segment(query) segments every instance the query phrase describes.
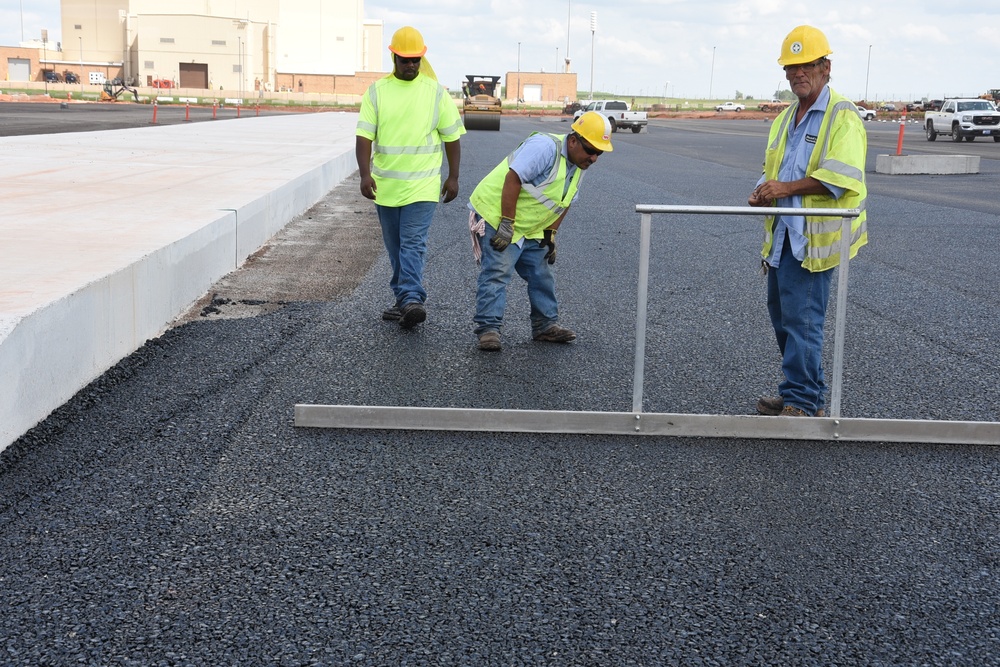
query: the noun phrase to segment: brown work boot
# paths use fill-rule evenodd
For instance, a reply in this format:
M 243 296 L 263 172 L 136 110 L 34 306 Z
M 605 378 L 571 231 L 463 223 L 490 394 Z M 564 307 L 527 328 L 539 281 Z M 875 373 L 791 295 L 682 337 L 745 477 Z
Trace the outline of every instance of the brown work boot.
M 572 330 L 562 327 L 557 324 L 553 325 L 541 332 L 533 335 L 534 341 L 560 343 L 568 343 L 576 340 L 576 334 Z
M 424 305 L 418 302 L 410 302 L 405 304 L 400 308 L 401 314 L 399 321 L 399 325 L 405 329 L 410 329 L 426 320 L 426 311 Z
M 402 316 L 402 313 L 399 307 L 394 305 L 385 309 L 382 313 L 382 320 L 387 321 L 391 321 L 398 322 Z
M 783 411 L 785 408 L 783 398 L 779 396 L 777 397 L 763 397 L 759 398 L 756 407 L 758 413 L 762 415 L 773 416 L 783 415 Z M 815 414 L 816 417 L 825 417 L 825 410 L 821 408 Z
M 757 412 L 763 415 L 772 416 L 776 416 L 780 414 L 784 406 L 783 398 L 780 396 L 775 397 L 760 397 L 757 402 L 756 407 Z
M 502 349 L 500 335 L 497 331 L 487 331 L 479 335 L 478 340 L 478 349 L 485 351 L 499 351 Z

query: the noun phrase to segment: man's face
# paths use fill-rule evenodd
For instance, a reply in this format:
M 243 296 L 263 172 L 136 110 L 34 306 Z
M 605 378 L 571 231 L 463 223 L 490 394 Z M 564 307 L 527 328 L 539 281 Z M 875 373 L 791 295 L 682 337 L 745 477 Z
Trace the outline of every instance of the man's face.
M 788 65 L 784 67 L 785 75 L 794 94 L 802 101 L 814 101 L 819 95 L 825 85 L 830 72 L 830 61 L 824 58 L 812 62 L 798 65 Z
M 421 57 L 407 58 L 394 54 L 394 76 L 398 79 L 406 81 L 412 81 L 418 75 L 421 61 Z
M 603 152 L 593 147 L 581 137 L 575 133 L 570 135 L 567 152 L 570 162 L 581 169 L 586 170 L 592 164 L 596 162 L 598 158 Z

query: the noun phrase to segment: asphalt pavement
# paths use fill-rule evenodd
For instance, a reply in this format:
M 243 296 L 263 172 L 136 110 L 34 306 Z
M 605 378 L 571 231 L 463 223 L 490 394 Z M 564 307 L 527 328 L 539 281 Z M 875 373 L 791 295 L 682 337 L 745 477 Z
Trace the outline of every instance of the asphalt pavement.
M 1000 448 L 987 447 L 642 437 L 296 429 L 291 422 L 295 403 L 617 411 L 630 409 L 638 247 L 638 204 L 743 205 L 760 169 L 767 125 L 759 121 L 661 121 L 644 134 L 615 134 L 615 151 L 598 159 L 560 233 L 557 269 L 561 323 L 578 331 L 578 342 L 565 346 L 531 342 L 523 283 L 511 283 L 502 353 L 479 353 L 472 332 L 476 269 L 469 247 L 465 201 L 476 183 L 531 130 L 565 131 L 567 124 L 547 119 L 503 119 L 501 130 L 464 136 L 460 200 L 440 206 L 430 236 L 428 321 L 409 332 L 378 317 L 390 300 L 388 262 L 381 252 L 351 290 L 324 300 L 290 299 L 256 317 L 215 319 L 209 311 L 151 341 L 98 379 L 0 455 L 0 660 L 15 665 L 1000 665 Z M 873 173 L 875 154 L 896 140 L 890 128 L 873 127 L 869 160 L 871 242 L 851 265 L 843 410 L 847 417 L 1000 421 L 1000 300 L 995 289 L 995 197 L 1000 147 L 980 142 L 961 147 L 984 152 L 982 174 L 957 177 L 891 177 Z M 773 393 L 781 373 L 759 275 L 760 221 L 736 216 L 659 218 L 653 235 L 644 408 L 651 412 L 749 414 L 758 395 Z M 370 207 L 352 219 L 375 221 Z

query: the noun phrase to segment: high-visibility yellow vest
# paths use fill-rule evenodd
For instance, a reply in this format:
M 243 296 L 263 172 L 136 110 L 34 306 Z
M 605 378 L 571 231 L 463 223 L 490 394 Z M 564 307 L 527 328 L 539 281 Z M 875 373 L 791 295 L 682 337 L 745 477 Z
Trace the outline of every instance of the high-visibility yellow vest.
M 830 195 L 803 195 L 803 208 L 859 208 L 862 214 L 852 221 L 850 255 L 853 259 L 860 247 L 867 244 L 866 197 L 865 169 L 867 146 L 866 131 L 853 103 L 830 89 L 830 98 L 806 170 L 806 176 L 845 189 L 844 195 L 836 200 Z M 828 270 L 840 264 L 839 246 L 842 230 L 842 217 L 807 216 L 805 217 L 806 255 L 802 267 L 813 272 Z M 772 125 L 765 155 L 764 174 L 766 180 L 776 179 L 783 159 L 788 134 L 787 129 L 799 105 L 794 104 L 780 114 Z M 764 260 L 770 257 L 776 223 L 772 215 L 765 218 L 765 237 L 762 253 Z
M 363 97 L 356 133 L 373 141 L 372 174 L 376 184 L 376 204 L 395 207 L 417 202 L 438 201 L 442 187 L 441 174 L 444 142 L 457 140 L 465 131 L 457 107 L 444 88 L 430 77 L 419 75 L 412 81 L 403 81 L 393 76 L 384 77 L 371 85 Z
M 544 181 L 536 186 L 523 182 L 518 195 L 512 243 L 517 243 L 521 238 L 542 239 L 544 230 L 553 224 L 571 204 L 583 175 L 583 170 L 576 168 L 567 188 L 566 179 L 569 163 L 563 152 L 567 135 L 543 134 L 554 142 L 556 151 L 555 163 Z M 492 227 L 498 228 L 501 217 L 501 198 L 503 187 L 515 149 L 477 185 L 470 198 L 471 205 Z

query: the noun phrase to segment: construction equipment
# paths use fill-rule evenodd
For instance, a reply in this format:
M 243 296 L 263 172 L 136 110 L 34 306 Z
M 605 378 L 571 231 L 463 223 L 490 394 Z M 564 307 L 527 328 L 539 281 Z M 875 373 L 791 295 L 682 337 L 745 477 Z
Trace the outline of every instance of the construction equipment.
M 501 107 L 501 101 L 499 95 L 499 84 L 500 76 L 477 75 L 466 75 L 467 82 L 462 84 L 464 104 L 464 124 L 467 130 L 478 130 L 499 131 L 500 127 Z
M 127 91 L 131 92 L 136 102 L 139 102 L 139 97 L 136 89 L 128 87 L 118 78 L 110 80 L 105 80 L 101 94 L 101 101 L 117 101 L 122 94 Z

